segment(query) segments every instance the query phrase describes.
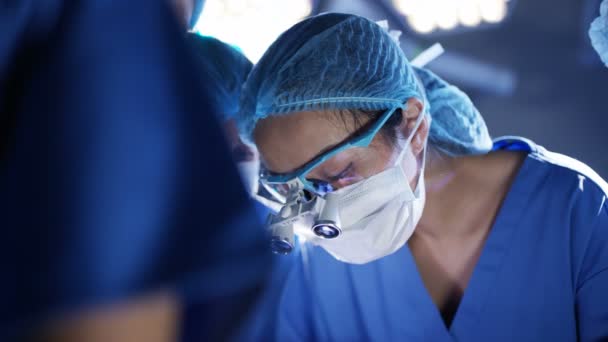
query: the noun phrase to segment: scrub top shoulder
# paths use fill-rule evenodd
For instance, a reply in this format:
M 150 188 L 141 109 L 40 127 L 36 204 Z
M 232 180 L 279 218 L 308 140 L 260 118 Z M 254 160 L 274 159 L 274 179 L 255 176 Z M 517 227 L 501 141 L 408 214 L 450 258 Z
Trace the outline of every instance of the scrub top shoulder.
M 447 328 L 425 288 L 407 244 L 395 253 L 365 265 L 346 264 L 336 260 L 319 247 L 304 244 L 286 282 L 281 296 L 276 338 L 282 341 L 394 341 L 601 341 L 608 339 L 608 184 L 588 166 L 571 158 L 548 151 L 523 138 L 509 137 L 496 140 L 493 149 L 526 151 L 527 155 L 498 213 L 451 325 Z

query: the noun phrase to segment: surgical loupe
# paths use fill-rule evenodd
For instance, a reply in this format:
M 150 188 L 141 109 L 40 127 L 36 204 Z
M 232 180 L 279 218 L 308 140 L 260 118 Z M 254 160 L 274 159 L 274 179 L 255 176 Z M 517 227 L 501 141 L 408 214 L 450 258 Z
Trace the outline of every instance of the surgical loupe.
M 315 235 L 325 239 L 332 239 L 337 237 L 341 234 L 340 221 L 337 202 L 338 201 L 331 199 L 331 193 L 326 195 L 325 199 L 323 201 L 323 206 L 321 211 L 312 228 Z
M 330 239 L 338 237 L 341 233 L 337 204 L 333 201 L 327 201 L 321 197 L 308 194 L 300 184 L 292 184 L 284 206 L 279 210 L 277 214 L 270 214 L 268 220 L 268 224 L 271 234 L 271 247 L 273 252 L 279 254 L 289 254 L 293 249 L 295 245 L 294 239 L 295 227 L 297 225 L 311 229 L 314 234 L 325 239 Z

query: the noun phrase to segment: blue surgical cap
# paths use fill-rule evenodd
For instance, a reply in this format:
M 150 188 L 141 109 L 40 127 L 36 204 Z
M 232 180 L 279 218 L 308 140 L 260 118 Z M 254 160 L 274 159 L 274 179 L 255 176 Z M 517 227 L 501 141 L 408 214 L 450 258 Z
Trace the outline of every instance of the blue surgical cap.
M 589 33 L 591 40 L 593 46 L 606 66 L 608 66 L 608 0 L 604 0 L 600 7 L 600 16 L 593 21 L 590 28 Z
M 430 113 L 432 120 L 429 136 L 429 141 L 431 145 L 449 155 L 466 155 L 487 153 L 492 147 L 492 141 L 485 123 L 481 115 L 468 96 L 458 88 L 446 82 L 430 71 L 422 68 L 414 68 L 425 89 L 427 100 L 430 105 Z
M 328 13 L 309 18 L 297 24 L 280 36 L 271 46 L 251 72 L 241 95 L 241 110 L 238 117 L 239 126 L 244 136 L 251 140 L 252 131 L 259 120 L 272 115 L 283 115 L 300 111 L 344 109 L 379 110 L 400 106 L 410 98 L 415 97 L 425 101 L 423 85 L 429 85 L 427 97 L 437 102 L 424 103 L 432 118 L 431 132 L 438 135 L 430 138 L 432 142 L 441 142 L 441 147 L 449 154 L 467 154 L 488 152 L 492 145 L 483 120 L 466 95 L 439 79 L 429 72 L 414 70 L 398 44 L 383 27 L 365 18 L 350 14 Z M 441 119 L 434 123 L 433 106 L 439 109 Z M 418 82 L 417 72 L 422 82 Z M 444 126 L 433 128 L 436 124 Z
M 201 36 L 194 33 L 188 33 L 188 39 L 196 54 L 198 61 L 198 72 L 203 73 L 206 80 L 211 99 L 214 103 L 218 113 L 223 115 L 222 119 L 228 119 L 235 116 L 239 110 L 239 99 L 242 86 L 253 66 L 251 62 L 240 52 L 235 48 L 214 38 Z

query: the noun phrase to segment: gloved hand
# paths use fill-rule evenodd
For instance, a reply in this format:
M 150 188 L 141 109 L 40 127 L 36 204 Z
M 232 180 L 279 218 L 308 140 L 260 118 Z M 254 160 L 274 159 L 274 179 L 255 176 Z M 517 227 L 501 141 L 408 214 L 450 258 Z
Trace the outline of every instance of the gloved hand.
M 608 0 L 604 0 L 600 7 L 600 16 L 593 21 L 590 27 L 589 34 L 593 46 L 598 53 L 604 64 L 608 67 Z

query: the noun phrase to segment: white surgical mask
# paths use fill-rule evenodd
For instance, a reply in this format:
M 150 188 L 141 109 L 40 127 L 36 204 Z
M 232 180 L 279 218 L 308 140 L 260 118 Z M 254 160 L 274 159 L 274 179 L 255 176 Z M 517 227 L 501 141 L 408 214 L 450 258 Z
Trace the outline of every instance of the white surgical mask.
M 404 245 L 411 236 L 422 215 L 425 202 L 424 168 L 426 147 L 423 152 L 422 166 L 418 178 L 416 189 L 413 192 L 402 166 L 402 161 L 410 143 L 424 116 L 422 113 L 412 133 L 408 138 L 393 166 L 384 171 L 369 178 L 326 195 L 324 200 L 337 202 L 342 234 L 334 239 L 323 239 L 315 236 L 310 241 L 314 244 L 320 246 L 337 259 L 346 263 L 363 264 L 379 259 L 396 251 Z

